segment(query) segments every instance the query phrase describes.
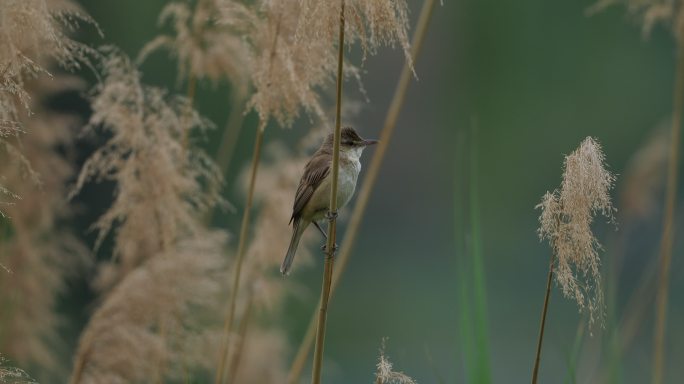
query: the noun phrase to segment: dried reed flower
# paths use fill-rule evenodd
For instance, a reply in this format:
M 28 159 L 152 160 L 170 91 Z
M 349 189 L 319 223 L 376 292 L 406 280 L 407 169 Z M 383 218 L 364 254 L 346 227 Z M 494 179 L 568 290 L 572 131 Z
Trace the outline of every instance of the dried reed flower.
M 116 225 L 115 233 L 114 262 L 101 277 L 99 285 L 104 288 L 110 286 L 149 257 L 171 246 L 179 239 L 193 236 L 203 230 L 203 224 L 197 219 L 201 214 L 221 202 L 220 193 L 221 174 L 207 155 L 201 151 L 187 150 L 183 143 L 188 131 L 195 129 L 207 129 L 211 124 L 195 112 L 184 98 L 167 96 L 162 90 L 141 85 L 139 74 L 128 59 L 113 49 L 107 49 L 107 56 L 102 67 L 107 79 L 95 88 L 92 102 L 93 114 L 88 125 L 90 131 L 101 128 L 112 137 L 86 161 L 78 179 L 74 193 L 78 192 L 88 180 L 113 180 L 117 182 L 115 201 L 93 226 L 98 232 L 97 246 Z
M 631 158 L 626 167 L 621 190 L 620 205 L 621 216 L 626 220 L 641 219 L 648 217 L 661 209 L 661 199 L 665 184 L 670 135 L 668 130 L 670 123 L 668 122 L 654 131 L 646 141 Z
M 407 62 L 412 68 L 412 60 L 410 54 L 410 46 L 407 32 L 409 23 L 408 14 L 408 7 L 405 0 L 345 0 L 345 18 L 346 22 L 345 35 L 345 44 L 350 46 L 359 41 L 365 55 L 369 53 L 373 55 L 380 46 L 394 46 L 398 44 L 402 47 Z M 301 0 L 302 10 L 296 38 L 304 45 L 317 44 L 316 41 L 323 41 L 333 48 L 337 43 L 337 32 L 340 15 L 340 2 L 336 1 L 321 2 L 314 0 Z
M 386 339 L 383 338 L 379 352 L 380 356 L 375 375 L 376 380 L 375 384 L 416 384 L 416 381 L 402 372 L 395 372 L 393 369 L 393 365 L 385 354 L 385 349 Z
M 194 372 L 215 360 L 206 351 L 214 351 L 206 346 L 212 341 L 205 333 L 216 331 L 201 319 L 216 312 L 215 304 L 221 291 L 220 283 L 224 271 L 222 249 L 226 237 L 224 233 L 206 231 L 150 257 L 140 266 L 124 277 L 95 312 L 80 339 L 72 379 L 73 383 L 123 383 L 177 380 L 190 372 Z
M 598 142 L 588 136 L 576 150 L 565 158 L 563 178 L 561 188 L 545 194 L 537 208 L 541 209 L 539 233 L 540 239 L 547 239 L 552 246 L 557 266 L 555 274 L 556 282 L 561 286 L 564 296 L 576 301 L 580 311 L 587 310 L 590 325 L 598 320 L 603 326 L 604 306 L 601 284 L 599 251 L 600 245 L 590 228 L 596 213 L 600 213 L 612 222 L 614 210 L 609 193 L 615 181 L 615 176 L 605 169 L 605 157 Z
M 266 150 L 267 155 L 259 173 L 257 185 L 255 192 L 255 204 L 260 211 L 255 221 L 254 240 L 248 247 L 244 266 L 247 284 L 258 284 L 258 294 L 255 298 L 257 303 L 262 303 L 271 309 L 275 303 L 282 302 L 284 291 L 282 287 L 283 281 L 281 277 L 268 273 L 280 264 L 282 256 L 278 250 L 286 250 L 292 234 L 291 229 L 286 222 L 290 215 L 293 196 L 301 177 L 301 171 L 308 160 L 306 156 L 291 155 L 280 143 L 272 143 Z M 312 231 L 302 238 L 301 252 L 297 255 L 304 260 L 312 260 L 311 254 L 307 250 L 310 245 L 320 239 L 318 234 Z M 242 185 L 246 190 L 247 184 L 247 172 L 243 172 Z
M 151 52 L 161 48 L 165 48 L 178 58 L 179 72 L 179 78 L 189 78 L 190 76 L 205 77 L 216 83 L 223 78 L 227 78 L 238 90 L 238 94 L 242 95 L 246 93 L 249 80 L 249 70 L 251 66 L 251 52 L 240 34 L 240 28 L 235 28 L 223 22 L 218 22 L 219 9 L 220 5 L 216 0 L 197 0 L 193 9 L 186 2 L 172 2 L 165 6 L 161 12 L 159 18 L 160 25 L 171 23 L 175 32 L 175 36 L 162 35 L 157 37 L 144 46 L 140 53 L 138 61 L 144 60 Z
M 18 120 L 19 107 L 29 110 L 30 97 L 24 86 L 26 80 L 48 73 L 43 64 L 48 60 L 56 62 L 61 66 L 68 69 L 78 68 L 81 61 L 85 61 L 93 51 L 86 46 L 71 39 L 66 35 L 65 30 L 75 30 L 80 22 L 86 22 L 95 25 L 94 21 L 77 7 L 72 1 L 20 0 L 3 0 L 0 4 L 0 126 L 6 126 Z
M 99 242 L 114 228 L 114 259 L 101 274 L 99 284 L 104 288 L 113 287 L 91 319 L 81 338 L 72 376 L 73 383 L 145 382 L 177 380 L 186 368 L 191 371 L 213 361 L 209 347 L 201 347 L 212 341 L 205 332 L 216 333 L 212 325 L 199 322 L 215 313 L 216 295 L 222 291 L 219 282 L 225 280 L 222 253 L 226 234 L 208 230 L 202 220 L 202 213 L 220 202 L 219 192 L 220 174 L 207 155 L 184 146 L 184 139 L 190 129 L 205 129 L 209 124 L 190 108 L 186 99 L 168 97 L 159 89 L 142 86 L 139 74 L 128 59 L 116 50 L 109 48 L 103 66 L 106 79 L 94 89 L 93 112 L 88 128 L 102 127 L 110 136 L 109 140 L 86 161 L 76 186 L 78 192 L 87 180 L 111 179 L 118 183 L 113 206 L 93 225 L 99 232 Z
M 320 41 L 313 41 L 307 45 L 300 44 L 294 37 L 300 21 L 300 0 L 288 0 L 260 1 L 250 7 L 246 7 L 234 0 L 222 0 L 220 4 L 223 23 L 243 32 L 252 52 L 253 64 L 251 71 L 251 78 L 255 91 L 248 103 L 248 108 L 254 108 L 264 125 L 272 116 L 280 126 L 288 127 L 298 117 L 300 109 L 304 109 L 308 114 L 325 118 L 316 89 L 332 83 L 336 67 L 334 52 L 329 51 L 331 47 Z
M 672 28 L 675 36 L 679 39 L 683 38 L 684 18 L 684 14 L 681 1 L 676 0 L 598 0 L 588 11 L 592 14 L 601 11 L 610 6 L 618 4 L 624 4 L 627 8 L 628 12 L 636 16 L 642 25 L 642 32 L 645 36 L 649 35 L 655 25 L 659 24 L 663 24 Z
M 7 154 L 0 155 L 0 171 L 23 199 L 6 209 L 12 220 L 0 226 L 11 226 L 11 230 L 1 231 L 7 234 L 0 242 L 0 260 L 12 273 L 0 279 L 0 305 L 3 309 L 0 333 L 0 349 L 8 356 L 23 366 L 33 365 L 42 367 L 44 377 L 58 377 L 59 358 L 56 350 L 63 344 L 58 327 L 62 319 L 55 311 L 57 297 L 64 292 L 66 281 L 88 265 L 88 250 L 63 224 L 71 217 L 71 210 L 66 204 L 67 182 L 75 173 L 72 165 L 63 154 L 71 148 L 79 120 L 73 116 L 41 108 L 41 99 L 57 92 L 77 90 L 78 83 L 58 76 L 54 79 L 41 78 L 28 84 L 35 101 L 31 107 L 37 114 L 22 118 L 21 125 L 32 132 L 22 139 L 22 148 L 26 158 L 41 176 L 41 186 L 25 178 L 23 170 L 6 159 Z
M 26 372 L 18 368 L 14 367 L 8 366 L 8 361 L 0 354 L 0 383 L 15 384 L 32 384 L 37 383 Z

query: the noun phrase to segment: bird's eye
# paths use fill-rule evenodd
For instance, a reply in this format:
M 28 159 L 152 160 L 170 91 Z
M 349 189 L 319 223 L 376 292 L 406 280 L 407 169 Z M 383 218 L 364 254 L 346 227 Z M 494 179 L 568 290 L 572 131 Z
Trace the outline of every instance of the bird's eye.
M 344 140 L 342 143 L 342 145 L 349 146 L 351 146 L 353 144 L 352 141 L 348 140 Z

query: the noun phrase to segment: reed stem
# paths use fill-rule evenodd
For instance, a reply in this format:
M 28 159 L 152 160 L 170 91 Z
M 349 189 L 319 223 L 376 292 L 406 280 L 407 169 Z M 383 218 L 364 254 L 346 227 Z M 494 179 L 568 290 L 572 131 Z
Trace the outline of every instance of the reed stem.
M 228 373 L 228 379 L 227 383 L 230 384 L 234 383 L 237 376 L 239 366 L 241 361 L 242 353 L 244 349 L 247 332 L 249 325 L 254 304 L 254 293 L 250 292 L 249 298 L 248 298 L 245 311 L 240 322 L 238 333 L 238 344 L 235 352 L 232 357 Z
M 661 241 L 661 249 L 660 266 L 656 299 L 656 306 L 654 340 L 654 354 L 652 378 L 652 384 L 662 384 L 664 377 L 665 339 L 670 268 L 674 236 L 674 219 L 677 191 L 677 179 L 680 136 L 684 99 L 684 37 L 679 32 L 678 40 L 675 86 L 673 92 L 673 112 L 670 143 L 666 187 L 663 223 L 663 231 Z
M 340 0 L 340 13 L 337 74 L 336 113 L 331 170 L 331 190 L 328 217 L 329 221 L 327 241 L 325 251 L 326 255 L 325 259 L 324 272 L 317 326 L 316 339 L 313 362 L 312 377 L 312 384 L 320 384 L 321 380 L 322 364 L 327 317 L 327 313 L 333 276 L 334 258 L 336 250 L 337 202 L 339 170 L 339 162 L 341 131 L 341 116 L 343 75 L 345 14 L 345 0 Z
M 552 253 L 549 264 L 549 271 L 548 273 L 546 290 L 543 308 L 542 311 L 539 335 L 537 345 L 535 362 L 533 370 L 532 379 L 532 384 L 536 384 L 537 382 L 541 356 L 542 343 L 543 341 L 545 326 L 549 300 L 551 291 L 551 286 L 553 275 L 553 268 L 555 260 L 555 253 Z
M 393 134 L 401 109 L 403 105 L 412 74 L 412 70 L 408 63 L 405 63 L 395 90 L 379 139 L 380 139 L 360 191 L 346 231 L 344 241 L 341 246 L 337 262 L 337 268 L 334 272 L 330 293 L 334 292 L 339 280 L 347 265 L 362 220 L 383 161 Z M 317 313 L 314 313 L 304 338 L 301 342 L 287 378 L 287 384 L 297 384 L 301 376 L 308 356 L 315 339 Z M 423 43 L 435 4 L 435 0 L 426 0 L 423 4 L 412 42 L 411 51 L 411 60 L 415 63 Z
M 222 384 L 225 373 L 225 365 L 228 353 L 230 335 L 232 331 L 235 314 L 241 274 L 242 267 L 246 246 L 246 242 L 249 229 L 255 184 L 265 128 L 265 123 L 262 119 L 258 127 L 254 146 L 248 192 L 240 230 L 235 271 L 232 285 L 228 315 L 224 324 L 223 341 L 220 356 L 215 384 Z

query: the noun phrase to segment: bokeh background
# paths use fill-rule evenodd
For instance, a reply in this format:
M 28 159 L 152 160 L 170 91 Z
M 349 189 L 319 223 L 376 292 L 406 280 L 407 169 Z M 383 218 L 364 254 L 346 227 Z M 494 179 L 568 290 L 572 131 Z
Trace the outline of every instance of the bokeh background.
M 486 300 L 486 321 L 478 324 L 487 331 L 487 357 L 493 383 L 518 383 L 530 380 L 550 248 L 537 239 L 537 204 L 545 192 L 559 186 L 563 159 L 589 134 L 602 143 L 610 169 L 619 176 L 613 194 L 618 213 L 618 229 L 598 219 L 594 229 L 603 246 L 604 270 L 617 263 L 621 274 L 606 286 L 613 285 L 610 313 L 624 314 L 642 275 L 657 259 L 662 213 L 662 189 L 657 191 L 659 205 L 637 222 L 621 222 L 629 162 L 671 115 L 676 47 L 669 29 L 657 26 L 647 38 L 622 5 L 591 16 L 586 12 L 592 1 L 542 1 L 447 0 L 435 10 L 424 47 L 416 63 L 417 80 L 413 80 L 348 268 L 331 304 L 326 342 L 326 384 L 371 382 L 382 337 L 388 337 L 387 351 L 396 366 L 422 383 L 466 383 L 480 380 L 470 368 L 463 328 L 464 297 L 473 298 L 472 231 L 464 209 L 473 193 L 477 195 Z M 611 366 L 611 315 L 606 329 L 582 330 L 583 314 L 555 288 L 552 294 L 540 379 L 544 383 L 572 382 L 573 369 L 579 383 L 601 382 Z M 113 43 L 134 58 L 143 45 L 161 32 L 156 22 L 165 0 L 78 1 L 98 23 L 105 37 L 86 27 L 76 38 L 93 46 Z M 358 115 L 350 121 L 365 137 L 377 137 L 404 60 L 401 50 L 384 49 L 364 62 L 362 78 L 370 101 L 366 103 L 351 80 L 345 84 L 349 98 L 363 103 Z M 680 181 L 667 336 L 667 383 L 677 383 L 684 375 L 684 283 L 682 185 Z M 291 277 L 307 288 L 292 297 L 280 318 L 266 319 L 286 329 L 294 352 L 318 300 L 323 254 L 312 267 L 298 268 Z M 619 383 L 645 383 L 650 379 L 653 324 L 653 296 L 647 296 L 638 333 L 616 368 Z M 237 178 L 249 163 L 257 119 L 248 114 L 226 181 L 226 196 L 238 209 L 220 214 L 215 223 L 238 233 L 243 199 Z M 195 106 L 220 128 L 208 134 L 207 147 L 212 154 L 230 110 L 230 87 L 200 82 Z M 74 348 L 79 332 L 96 304 L 86 277 L 71 283 L 69 295 L 59 305 L 72 321 L 64 328 Z M 177 82 L 177 63 L 165 53 L 156 53 L 141 66 L 144 82 L 184 92 L 184 85 Z M 83 230 L 108 206 L 111 186 L 90 186 L 78 200 L 84 207 L 78 220 Z M 311 128 L 308 119 L 300 119 L 291 130 L 268 127 L 265 141 L 294 145 Z M 409 0 L 413 24 L 422 2 Z M 89 112 L 77 99 L 69 101 L 85 115 Z M 82 144 L 82 158 L 92 150 L 91 144 Z M 274 245 L 274 253 L 284 253 L 287 244 Z M 373 153 L 372 148 L 363 158 L 366 166 Z M 339 233 L 345 233 L 344 214 Z

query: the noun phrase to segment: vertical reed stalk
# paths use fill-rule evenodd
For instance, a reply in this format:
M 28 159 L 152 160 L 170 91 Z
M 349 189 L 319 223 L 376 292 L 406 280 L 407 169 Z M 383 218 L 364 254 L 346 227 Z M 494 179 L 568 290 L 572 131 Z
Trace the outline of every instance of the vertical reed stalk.
M 673 91 L 673 112 L 670 143 L 668 166 L 661 246 L 660 268 L 657 288 L 654 341 L 654 354 L 652 378 L 652 384 L 661 384 L 664 378 L 665 338 L 669 281 L 669 273 L 671 261 L 674 236 L 674 219 L 677 190 L 677 178 L 680 137 L 684 99 L 684 37 L 681 30 L 675 37 L 678 43 L 675 87 Z
M 232 384 L 237 376 L 238 368 L 240 364 L 248 328 L 251 318 L 254 302 L 254 294 L 251 290 L 247 302 L 245 312 L 242 317 L 238 331 L 238 344 L 235 353 L 233 354 L 229 368 L 228 384 Z
M 249 187 L 241 225 L 234 276 L 231 293 L 228 315 L 224 324 L 223 340 L 215 383 L 222 384 L 225 372 L 225 365 L 228 353 L 230 335 L 234 320 L 242 266 L 246 247 L 246 243 L 250 221 L 255 185 L 266 122 L 261 119 L 257 132 L 253 152 Z
M 215 384 L 222 384 L 225 371 L 225 365 L 228 354 L 230 335 L 232 331 L 239 288 L 242 265 L 246 248 L 246 241 L 248 229 L 250 221 L 250 213 L 253 200 L 253 196 L 264 132 L 268 121 L 268 117 L 261 117 L 257 131 L 257 134 L 253 151 L 251 174 L 246 205 L 241 226 L 233 284 L 231 293 L 230 304 L 228 315 L 224 324 L 224 339 L 220 354 L 220 359 Z M 278 15 L 275 35 L 271 46 L 270 57 L 269 78 L 271 75 L 276 56 L 277 43 L 280 35 L 280 28 L 282 16 L 282 11 Z
M 329 220 L 327 242 L 325 251 L 326 255 L 325 259 L 324 272 L 317 326 L 316 339 L 313 362 L 312 377 L 312 384 L 320 384 L 327 317 L 327 312 L 331 289 L 336 242 L 337 204 L 341 126 L 341 117 L 343 70 L 345 22 L 345 0 L 340 0 L 340 13 L 337 79 L 336 108 L 336 115 L 333 148 L 331 180 L 331 190 L 328 216 Z
M 411 67 L 405 62 L 395 91 L 373 157 L 357 198 L 357 202 L 350 218 L 337 262 L 338 267 L 334 274 L 330 292 L 334 292 L 341 275 L 344 271 L 348 262 L 362 220 L 387 150 L 403 105 L 412 74 Z M 298 383 L 314 341 L 316 321 L 316 313 L 314 313 L 304 338 L 301 343 L 290 369 L 287 380 L 287 384 L 294 384 Z M 421 10 L 411 46 L 411 59 L 415 63 L 423 43 L 435 4 L 435 0 L 426 0 Z
M 532 384 L 537 384 L 538 373 L 540 364 L 541 355 L 541 351 L 544 334 L 546 317 L 547 313 L 549 300 L 551 291 L 551 285 L 553 277 L 553 268 L 555 260 L 555 253 L 552 253 L 549 264 L 549 269 L 545 296 L 544 303 L 542 311 L 540 327 L 538 341 L 537 345 L 535 362 L 533 370 L 532 380 Z
M 244 98 L 240 96 L 236 96 L 232 102 L 230 114 L 221 138 L 220 144 L 215 157 L 216 163 L 219 167 L 224 175 L 228 172 L 236 144 L 243 125 L 244 117 L 242 110 L 244 107 Z

